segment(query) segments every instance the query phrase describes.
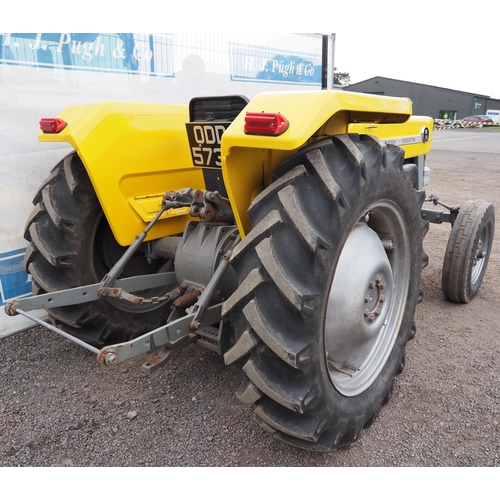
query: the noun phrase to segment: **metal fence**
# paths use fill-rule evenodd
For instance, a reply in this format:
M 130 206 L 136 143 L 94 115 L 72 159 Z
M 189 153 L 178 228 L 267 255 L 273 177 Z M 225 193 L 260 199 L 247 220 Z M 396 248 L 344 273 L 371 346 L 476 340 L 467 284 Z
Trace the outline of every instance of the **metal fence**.
M 482 123 L 478 122 L 474 122 L 462 120 L 437 119 L 436 119 L 434 121 L 434 130 L 447 129 L 472 128 L 480 128 L 498 125 L 499 124 L 486 125 Z

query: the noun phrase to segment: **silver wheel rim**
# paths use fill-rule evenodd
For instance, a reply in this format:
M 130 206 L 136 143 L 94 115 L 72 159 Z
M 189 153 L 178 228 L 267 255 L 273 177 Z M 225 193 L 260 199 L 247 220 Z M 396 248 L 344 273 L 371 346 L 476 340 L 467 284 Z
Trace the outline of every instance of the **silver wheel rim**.
M 490 251 L 490 242 L 491 238 L 488 224 L 486 225 L 481 232 L 481 235 L 478 242 L 474 252 L 474 260 L 472 264 L 471 277 L 471 283 L 475 284 L 477 280 L 481 277 L 488 252 Z
M 401 325 L 408 295 L 411 261 L 409 232 L 403 215 L 397 206 L 389 201 L 380 201 L 367 208 L 364 217 L 352 229 L 343 247 L 330 288 L 326 312 L 324 334 L 326 358 L 330 379 L 337 390 L 346 396 L 355 396 L 365 391 L 377 378 L 391 353 Z
M 490 249 L 490 242 L 491 238 L 488 224 L 483 229 L 474 252 L 474 257 L 473 266 L 471 272 L 471 283 L 474 284 L 476 283 L 482 274 L 486 259 Z

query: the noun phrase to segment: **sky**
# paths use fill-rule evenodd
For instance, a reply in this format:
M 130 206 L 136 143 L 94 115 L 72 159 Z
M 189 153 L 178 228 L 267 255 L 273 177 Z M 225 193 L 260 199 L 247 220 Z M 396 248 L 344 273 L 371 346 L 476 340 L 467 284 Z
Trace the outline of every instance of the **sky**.
M 206 0 L 119 2 L 115 0 L 87 0 L 76 4 L 71 15 L 64 16 L 62 11 L 54 12 L 44 3 L 33 4 L 19 16 L 3 16 L 0 20 L 0 32 L 166 32 L 304 32 L 336 34 L 335 65 L 339 71 L 350 73 L 352 84 L 376 76 L 380 76 L 476 93 L 500 99 L 500 24 L 498 20 L 498 0 L 477 0 L 473 2 L 442 0 L 420 0 L 409 2 L 394 0 L 313 0 L 249 0 Z
M 375 36 L 358 37 L 349 32 L 336 32 L 335 56 L 334 63 L 338 71 L 350 73 L 352 84 L 377 76 L 385 77 L 475 93 L 500 99 L 500 56 L 497 47 L 500 48 L 500 24 L 497 32 L 478 37 L 450 36 L 439 36 L 437 40 L 424 37 L 408 37 L 396 42 L 391 34 L 381 33 Z
M 385 0 L 365 2 L 348 0 L 338 6 L 334 0 L 324 4 L 324 12 L 332 11 L 332 33 L 336 33 L 335 56 L 335 66 L 342 72 L 349 72 L 353 84 L 375 76 L 380 76 L 480 94 L 500 99 L 500 25 L 498 21 L 499 5 L 498 0 L 477 0 L 473 2 L 466 2 L 443 0 L 419 0 L 412 2 Z M 321 27 L 325 29 L 325 19 L 321 20 Z

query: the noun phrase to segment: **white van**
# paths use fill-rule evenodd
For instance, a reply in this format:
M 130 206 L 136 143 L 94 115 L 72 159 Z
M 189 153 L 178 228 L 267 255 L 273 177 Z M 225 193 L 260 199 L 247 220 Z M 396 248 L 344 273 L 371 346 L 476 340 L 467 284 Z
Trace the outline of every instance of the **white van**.
M 486 113 L 486 115 L 490 118 L 496 123 L 500 123 L 500 110 L 487 110 Z

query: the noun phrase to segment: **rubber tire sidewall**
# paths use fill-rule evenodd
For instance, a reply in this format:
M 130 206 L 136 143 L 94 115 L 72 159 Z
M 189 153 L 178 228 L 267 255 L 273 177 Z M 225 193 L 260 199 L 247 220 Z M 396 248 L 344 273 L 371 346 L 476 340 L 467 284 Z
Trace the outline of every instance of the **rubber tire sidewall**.
M 105 223 L 104 214 L 84 166 L 76 152 L 72 152 L 56 165 L 35 196 L 33 203 L 42 209 L 36 216 L 30 217 L 27 223 L 26 237 L 31 243 L 32 250 L 25 260 L 26 271 L 36 276 L 37 272 L 44 276 L 44 284 L 34 283 L 34 293 L 39 293 L 57 291 L 97 283 L 102 277 L 103 268 L 98 272 L 95 267 L 96 237 L 100 224 Z M 93 302 L 47 310 L 54 324 L 68 333 L 94 346 L 99 347 L 131 340 L 166 323 L 170 311 L 167 304 L 146 312 L 136 312 L 124 311 L 116 307 L 108 299 Z M 47 247 L 54 255 L 63 247 L 69 256 L 70 265 L 51 264 L 32 240 L 30 231 L 35 231 L 43 246 Z M 61 218 L 61 224 L 55 225 L 53 211 Z M 46 205 L 51 204 L 50 211 Z M 69 232 L 67 226 L 73 228 Z
M 317 298 L 313 313 L 304 313 L 303 326 L 304 334 L 311 337 L 312 345 L 310 360 L 300 368 L 305 379 L 311 382 L 311 392 L 315 395 L 304 410 L 304 419 L 316 419 L 324 422 L 321 435 L 316 442 L 306 441 L 276 429 L 278 437 L 299 447 L 322 450 L 340 447 L 355 442 L 361 429 L 373 421 L 383 403 L 389 401 L 393 389 L 394 377 L 402 370 L 406 343 L 413 335 L 415 309 L 420 297 L 419 285 L 423 259 L 422 242 L 425 224 L 422 220 L 420 210 L 425 194 L 415 192 L 413 185 L 416 180 L 416 166 L 410 169 L 403 168 L 403 153 L 398 147 L 386 146 L 379 142 L 371 165 L 366 164 L 366 169 L 353 167 L 349 153 L 333 154 L 342 165 L 332 165 L 332 161 L 326 161 L 331 173 L 339 185 L 341 196 L 333 204 L 338 217 L 337 223 L 323 219 L 322 237 L 329 246 L 325 263 L 315 259 L 317 269 L 309 271 L 316 283 L 309 282 Z M 408 294 L 399 330 L 393 347 L 384 366 L 372 385 L 358 396 L 346 397 L 336 390 L 329 377 L 324 344 L 324 324 L 328 295 L 337 263 L 349 233 L 369 206 L 381 200 L 388 200 L 398 206 L 407 223 L 411 251 Z M 295 376 L 285 364 L 260 340 L 259 346 L 252 350 L 248 359 L 267 358 L 268 372 L 270 377 L 274 370 L 277 386 L 281 377 L 285 378 Z M 320 149 L 325 157 L 336 148 L 327 141 L 306 148 L 277 168 L 277 179 L 295 167 L 307 164 L 307 154 Z M 255 266 L 255 258 L 250 247 L 235 263 L 241 282 Z M 279 209 L 276 196 L 270 194 L 269 205 L 262 210 L 250 210 L 249 214 L 254 228 L 272 209 Z M 279 253 L 284 246 L 291 254 L 302 244 L 297 241 L 293 243 L 286 236 L 280 243 L 277 231 L 272 237 L 275 241 L 274 248 Z M 274 304 L 277 323 L 286 323 L 290 310 L 280 310 L 277 298 Z M 373 139 L 358 139 L 356 135 L 351 137 L 361 151 L 367 145 L 368 150 Z M 245 325 L 236 320 L 236 340 L 244 333 Z M 288 408 L 281 408 L 283 420 L 294 418 Z M 266 393 L 255 403 L 257 407 L 271 400 Z M 310 203 L 314 210 L 314 204 L 321 201 L 311 191 Z M 298 261 L 289 265 L 289 270 L 301 268 L 300 256 Z M 381 159 L 386 153 L 391 158 L 382 169 Z M 270 404 L 276 415 L 281 412 L 273 400 Z M 318 232 L 321 215 L 313 223 Z M 338 209 L 341 197 L 345 205 L 344 209 Z M 260 288 L 255 291 L 258 300 Z
M 476 296 L 482 284 L 486 271 L 493 244 L 495 216 L 493 205 L 481 200 L 468 200 L 462 206 L 452 228 L 448 241 L 443 263 L 442 278 L 442 289 L 445 297 L 454 302 L 468 303 Z M 482 233 L 486 226 L 489 226 L 489 247 L 480 274 L 474 283 L 472 283 L 472 273 L 475 255 Z

